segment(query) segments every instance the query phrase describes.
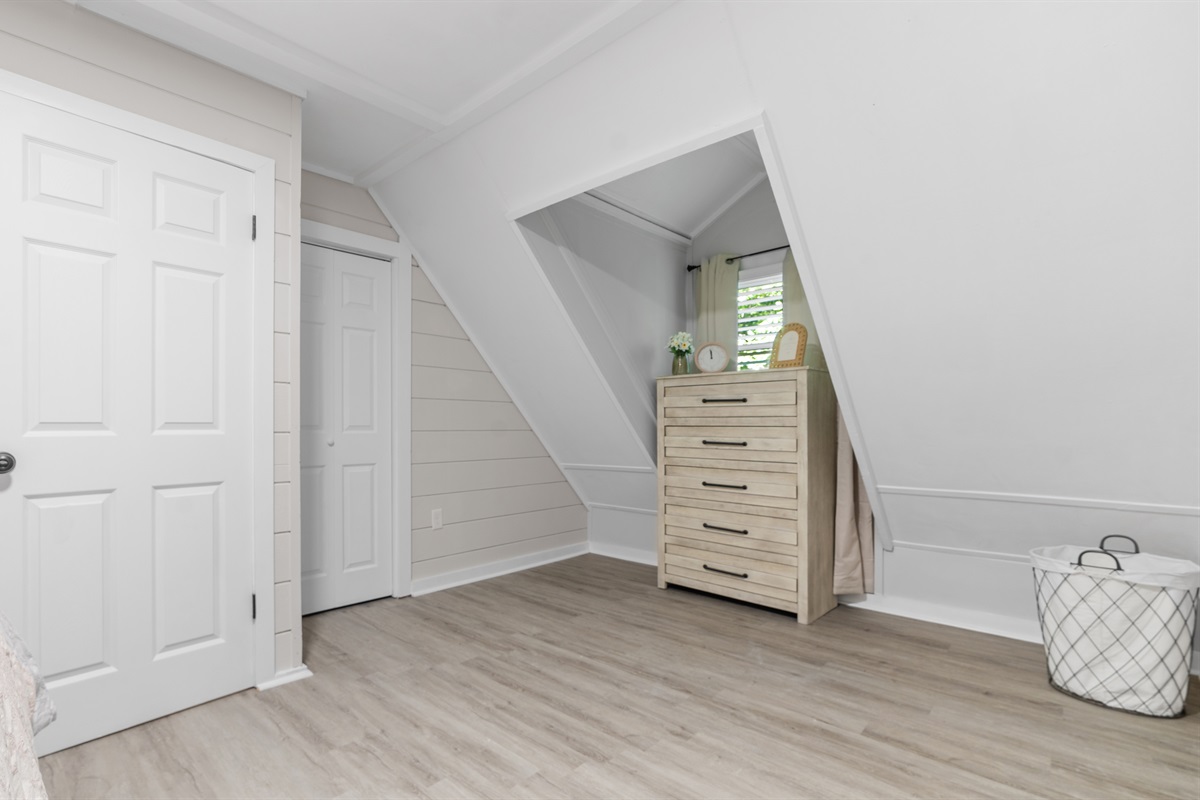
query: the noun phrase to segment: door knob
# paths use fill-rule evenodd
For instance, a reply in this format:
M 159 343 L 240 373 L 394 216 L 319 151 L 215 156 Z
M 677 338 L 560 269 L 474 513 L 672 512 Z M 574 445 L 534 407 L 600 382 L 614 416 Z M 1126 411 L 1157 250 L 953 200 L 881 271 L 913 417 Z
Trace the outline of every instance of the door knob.
M 331 447 L 334 446 L 335 442 L 333 439 L 328 439 L 326 443 L 328 444 L 326 445 Z
M 16 460 L 10 453 L 4 452 L 0 452 L 0 474 L 5 474 L 10 472 L 15 468 Z

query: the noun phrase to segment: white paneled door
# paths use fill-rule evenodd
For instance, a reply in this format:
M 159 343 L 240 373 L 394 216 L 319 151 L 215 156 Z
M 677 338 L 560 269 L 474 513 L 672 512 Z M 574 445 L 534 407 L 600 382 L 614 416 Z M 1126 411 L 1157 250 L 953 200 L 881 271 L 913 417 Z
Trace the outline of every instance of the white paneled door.
M 302 612 L 307 614 L 391 595 L 393 586 L 391 407 L 391 263 L 305 243 L 302 247 L 301 370 L 301 432 Z
M 38 658 L 60 716 L 37 740 L 43 754 L 253 685 L 250 370 L 253 176 L 245 170 L 0 92 L 0 449 L 15 457 L 15 469 L 0 477 L 0 606 Z

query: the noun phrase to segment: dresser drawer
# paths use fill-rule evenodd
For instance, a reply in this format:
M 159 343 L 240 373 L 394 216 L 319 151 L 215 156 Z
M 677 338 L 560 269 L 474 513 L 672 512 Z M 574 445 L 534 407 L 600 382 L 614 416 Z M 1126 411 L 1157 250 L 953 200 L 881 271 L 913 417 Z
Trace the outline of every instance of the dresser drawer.
M 666 554 L 666 564 L 690 570 L 700 576 L 719 583 L 726 579 L 733 579 L 735 587 L 743 582 L 757 588 L 751 590 L 762 592 L 768 588 L 782 591 L 781 597 L 794 596 L 797 588 L 797 576 L 795 568 L 747 558 L 718 553 L 673 552 L 669 547 Z
M 797 385 L 794 379 L 750 383 L 733 380 L 729 382 L 708 382 L 698 385 L 665 386 L 663 394 L 665 408 L 735 409 L 732 413 L 738 413 L 742 410 L 770 406 L 795 406 L 797 401 Z
M 764 569 L 762 563 L 715 553 L 698 558 L 669 550 L 663 553 L 666 581 L 776 607 L 794 610 L 797 598 L 797 576 L 794 568 L 786 568 L 791 574 L 787 576 L 776 571 L 779 565 L 770 564 L 771 569 Z M 768 603 L 759 598 L 767 598 L 775 602 Z M 752 596 L 744 598 L 737 592 Z
M 683 505 L 674 504 L 668 499 L 665 508 L 664 521 L 666 534 L 698 541 L 726 544 L 732 544 L 774 552 L 795 554 L 798 535 L 795 521 L 781 518 L 698 508 L 685 501 Z
M 780 381 L 745 385 L 731 384 L 727 385 L 666 388 L 663 400 L 663 415 L 666 425 L 697 425 L 794 427 L 797 423 L 796 418 L 797 389 L 793 381 Z
M 674 466 L 667 465 L 663 480 L 664 492 L 667 497 L 707 499 L 719 502 L 732 502 L 779 508 L 796 508 L 797 489 L 795 473 L 756 472 Z
M 666 457 L 695 457 L 735 460 L 753 460 L 795 463 L 797 458 L 797 427 L 723 426 L 716 427 L 667 425 L 664 429 L 663 447 Z
M 789 553 L 774 552 L 762 549 L 748 542 L 716 543 L 678 536 L 668 531 L 664 540 L 665 552 L 702 560 L 712 558 L 726 560 L 733 565 L 749 567 L 788 576 L 795 576 L 798 568 L 798 556 L 795 548 Z
M 697 513 L 719 512 L 734 515 L 762 518 L 767 525 L 796 525 L 800 515 L 794 504 L 789 507 L 781 507 L 749 504 L 742 502 L 727 502 L 702 498 L 686 497 L 688 490 L 677 490 L 680 494 L 672 496 L 664 496 L 665 503 L 681 507 L 685 505 Z
M 679 569 L 669 565 L 664 565 L 664 584 L 684 587 L 792 613 L 798 613 L 797 595 L 793 594 L 790 598 L 762 594 L 757 591 L 751 591 L 756 588 L 750 585 L 733 583 L 728 585 L 711 581 L 701 577 L 696 577 L 691 571 Z

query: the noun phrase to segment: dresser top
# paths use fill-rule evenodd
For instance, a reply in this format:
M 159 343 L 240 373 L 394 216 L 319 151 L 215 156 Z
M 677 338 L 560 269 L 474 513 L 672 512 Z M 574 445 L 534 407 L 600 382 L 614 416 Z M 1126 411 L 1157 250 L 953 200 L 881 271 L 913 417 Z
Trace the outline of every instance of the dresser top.
M 682 375 L 675 375 L 661 376 L 657 380 L 663 382 L 683 382 L 700 379 L 717 380 L 721 382 L 776 380 L 794 377 L 799 373 L 815 372 L 826 373 L 826 371 L 815 367 L 802 366 L 800 367 L 783 367 L 771 369 L 735 371 L 729 371 L 710 373 L 699 372 Z

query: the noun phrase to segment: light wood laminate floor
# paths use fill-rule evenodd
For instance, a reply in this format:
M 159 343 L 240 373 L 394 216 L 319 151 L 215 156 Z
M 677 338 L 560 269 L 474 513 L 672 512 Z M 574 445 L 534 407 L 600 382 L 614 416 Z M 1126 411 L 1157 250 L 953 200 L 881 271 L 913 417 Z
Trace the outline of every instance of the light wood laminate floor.
M 789 616 L 675 589 L 657 590 L 654 568 L 593 556 L 584 557 L 415 599 L 383 600 L 305 618 L 305 660 L 316 677 L 265 692 L 248 691 L 42 759 L 42 767 L 51 797 L 304 797 L 899 798 L 903 797 L 1200 798 L 1200 688 L 1193 677 L 1189 715 L 1177 720 L 1149 719 L 1089 705 L 1049 688 L 1041 646 L 843 607 L 806 628 Z

